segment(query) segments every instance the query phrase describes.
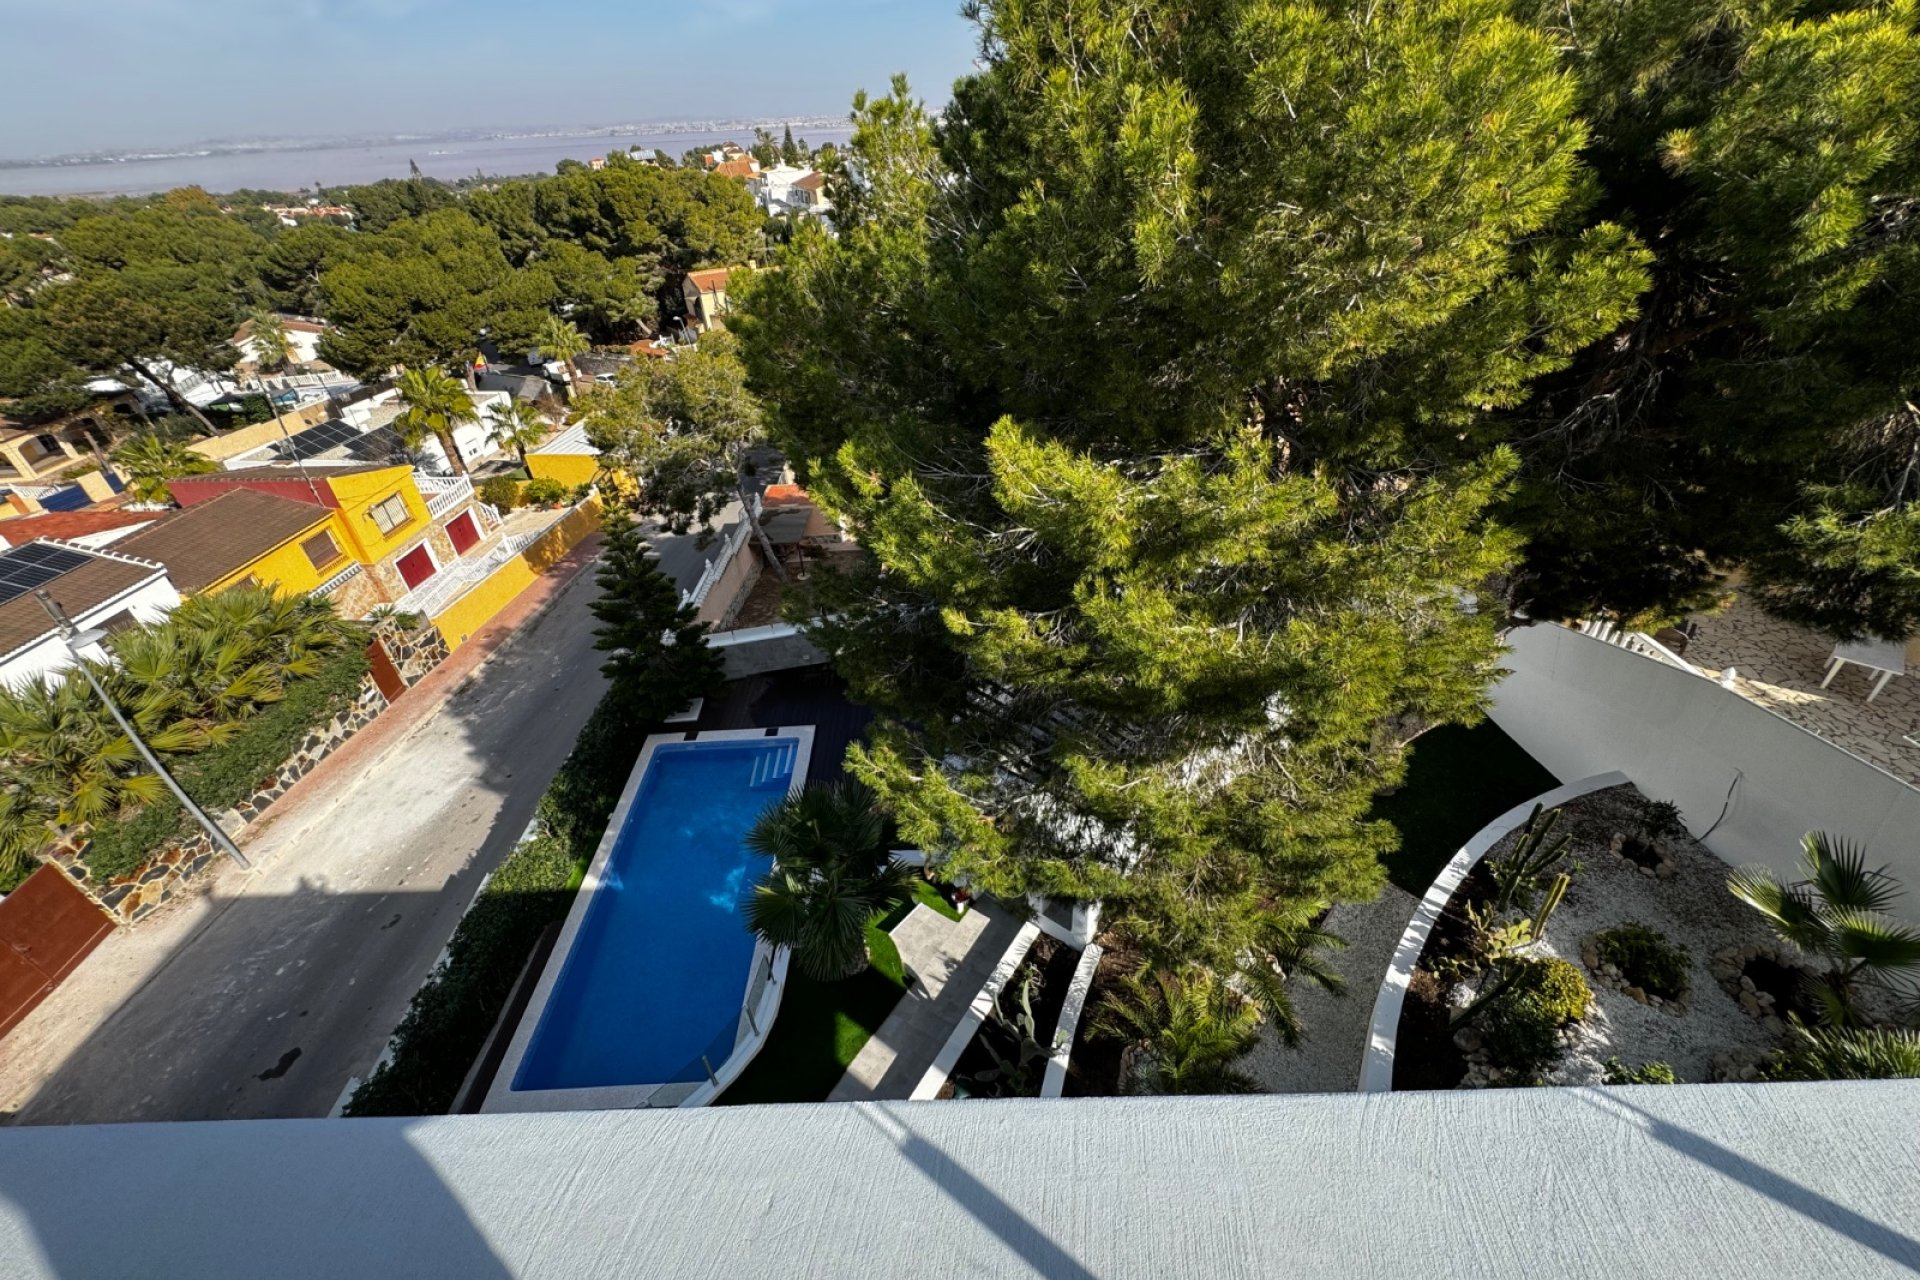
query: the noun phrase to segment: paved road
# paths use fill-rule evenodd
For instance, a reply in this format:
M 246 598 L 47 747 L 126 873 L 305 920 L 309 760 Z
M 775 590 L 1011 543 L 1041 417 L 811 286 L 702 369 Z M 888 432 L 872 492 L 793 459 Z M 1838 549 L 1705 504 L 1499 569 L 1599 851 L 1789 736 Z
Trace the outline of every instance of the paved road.
M 263 831 L 248 847 L 260 870 L 222 873 L 204 898 L 109 939 L 47 1003 L 0 1044 L 0 1105 L 23 1124 L 325 1116 L 351 1076 L 365 1076 L 473 894 L 481 876 L 509 851 L 602 690 L 587 604 L 596 591 L 589 571 L 564 588 L 550 609 L 502 647 L 448 703 L 383 755 L 371 753 L 336 805 L 314 804 Z

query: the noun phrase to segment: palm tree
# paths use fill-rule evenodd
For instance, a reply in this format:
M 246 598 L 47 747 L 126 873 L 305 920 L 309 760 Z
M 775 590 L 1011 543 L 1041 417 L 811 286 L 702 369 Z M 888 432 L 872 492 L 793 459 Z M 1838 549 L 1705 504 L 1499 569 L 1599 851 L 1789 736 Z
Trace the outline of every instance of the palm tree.
M 127 804 L 146 804 L 166 794 L 159 777 L 147 771 L 134 743 L 119 729 L 80 672 L 70 670 L 58 678 L 36 677 L 0 695 L 0 758 L 10 783 L 29 791 L 54 826 L 64 828 L 110 816 Z M 156 752 L 176 753 L 198 749 L 206 739 L 196 726 L 179 720 L 180 699 L 173 690 L 153 687 L 122 703 L 122 711 Z M 112 677 L 112 667 L 95 663 L 91 670 L 103 681 Z
M 540 352 L 545 358 L 561 360 L 566 366 L 570 380 L 577 383 L 579 376 L 575 358 L 590 349 L 589 341 L 571 322 L 549 314 L 537 333 L 535 341 Z
M 912 870 L 893 858 L 886 846 L 886 823 L 870 790 L 856 782 L 809 788 L 778 803 L 761 816 L 746 838 L 750 848 L 774 858 L 776 865 L 755 888 L 746 913 L 748 927 L 770 945 L 789 947 L 803 971 L 817 980 L 831 981 L 854 976 L 870 966 L 865 934 L 870 921 L 911 898 Z
M 1875 987 L 1909 997 L 1920 974 L 1920 929 L 1894 921 L 1884 914 L 1901 891 L 1884 869 L 1867 870 L 1864 849 L 1818 831 L 1803 836 L 1802 855 L 1809 878 L 1791 886 L 1783 885 L 1767 867 L 1748 867 L 1732 873 L 1727 884 L 1733 894 L 1766 916 L 1779 936 L 1795 948 L 1827 961 L 1827 971 L 1806 982 L 1823 1024 L 1836 1027 L 1857 1026 L 1862 1021 L 1856 1003 L 1860 987 Z
M 1140 970 L 1126 977 L 1097 1011 L 1092 1027 L 1097 1033 L 1128 1040 L 1145 1059 L 1141 1082 L 1148 1092 L 1163 1094 L 1204 1094 L 1257 1092 L 1257 1083 L 1233 1065 L 1259 1042 L 1260 1011 L 1204 968 L 1194 967 L 1182 973 Z
M 112 460 L 126 479 L 128 489 L 138 501 L 145 503 L 167 503 L 172 500 L 167 481 L 182 476 L 210 473 L 216 469 L 215 462 L 175 441 L 150 432 L 141 434 L 120 447 L 112 456 Z
M 257 309 L 249 315 L 252 331 L 252 348 L 257 355 L 259 365 L 264 370 L 280 368 L 296 360 L 298 353 L 294 347 L 284 321 L 275 313 L 265 309 Z
M 392 424 L 409 448 L 417 448 L 429 434 L 439 441 L 453 471 L 463 475 L 468 471 L 454 438 L 456 425 L 475 418 L 475 403 L 466 386 L 458 379 L 436 369 L 403 369 L 397 381 L 398 395 L 405 408 Z
M 1891 1079 L 1920 1079 L 1920 1032 L 1907 1028 L 1890 1027 L 1806 1028 L 1796 1020 L 1791 1025 L 1795 1042 L 1780 1054 L 1768 1074 L 1769 1078 L 1791 1080 Z
M 497 404 L 489 409 L 487 420 L 490 431 L 490 439 L 499 446 L 514 449 L 524 469 L 527 465 L 527 450 L 541 442 L 549 431 L 549 423 L 539 410 L 529 403 L 513 398 L 502 404 Z
M 1254 930 L 1254 943 L 1237 973 L 1247 997 L 1274 1028 L 1281 1041 L 1289 1047 L 1299 1046 L 1307 1031 L 1292 1002 L 1289 984 L 1295 980 L 1309 982 L 1335 995 L 1345 995 L 1345 980 L 1321 953 L 1346 947 L 1346 941 L 1315 923 L 1325 910 L 1326 903 L 1307 903 L 1285 912 L 1270 910 L 1261 915 Z

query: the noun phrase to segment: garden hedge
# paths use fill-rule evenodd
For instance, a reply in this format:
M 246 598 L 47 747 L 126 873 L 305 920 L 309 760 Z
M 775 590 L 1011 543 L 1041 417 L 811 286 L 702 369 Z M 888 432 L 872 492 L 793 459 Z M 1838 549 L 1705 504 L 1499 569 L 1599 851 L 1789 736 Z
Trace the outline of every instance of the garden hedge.
M 226 742 L 167 762 L 179 784 L 205 809 L 214 815 L 245 800 L 297 750 L 307 734 L 351 707 L 370 664 L 365 652 L 356 642 L 328 656 L 313 677 L 288 682 L 284 697 L 243 722 L 238 732 Z M 169 795 L 135 812 L 95 825 L 86 861 L 94 878 L 103 881 L 135 870 L 167 841 L 195 829 L 179 803 Z

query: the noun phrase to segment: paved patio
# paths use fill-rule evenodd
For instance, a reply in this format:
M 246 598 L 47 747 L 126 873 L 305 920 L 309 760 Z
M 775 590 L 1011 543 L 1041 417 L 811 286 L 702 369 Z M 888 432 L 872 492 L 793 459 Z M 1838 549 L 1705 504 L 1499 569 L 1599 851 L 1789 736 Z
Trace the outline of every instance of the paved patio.
M 890 933 L 907 967 L 918 978 L 859 1053 L 826 1100 L 832 1102 L 908 1099 L 1022 925 L 995 902 L 977 902 L 960 921 L 952 921 L 920 904 Z
M 1717 678 L 1729 665 L 1736 670 L 1735 691 L 1838 746 L 1915 785 L 1920 785 L 1920 747 L 1905 739 L 1908 734 L 1920 737 L 1920 640 L 1908 641 L 1907 658 L 1910 675 L 1894 677 L 1872 703 L 1866 701 L 1876 675 L 1855 665 L 1844 666 L 1826 690 L 1820 687 L 1834 643 L 1831 637 L 1771 617 L 1742 597 L 1718 613 L 1696 617 L 1698 632 L 1685 652 L 1686 660 Z

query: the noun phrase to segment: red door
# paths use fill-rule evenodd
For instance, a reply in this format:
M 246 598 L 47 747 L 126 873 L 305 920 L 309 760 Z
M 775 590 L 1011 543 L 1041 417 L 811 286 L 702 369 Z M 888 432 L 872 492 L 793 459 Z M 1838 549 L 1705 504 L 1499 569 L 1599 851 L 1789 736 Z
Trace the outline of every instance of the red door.
M 400 558 L 396 566 L 406 586 L 411 590 L 433 576 L 437 569 L 426 546 L 421 545 Z
M 447 533 L 456 553 L 463 554 L 481 539 L 471 512 L 463 512 L 446 526 Z

